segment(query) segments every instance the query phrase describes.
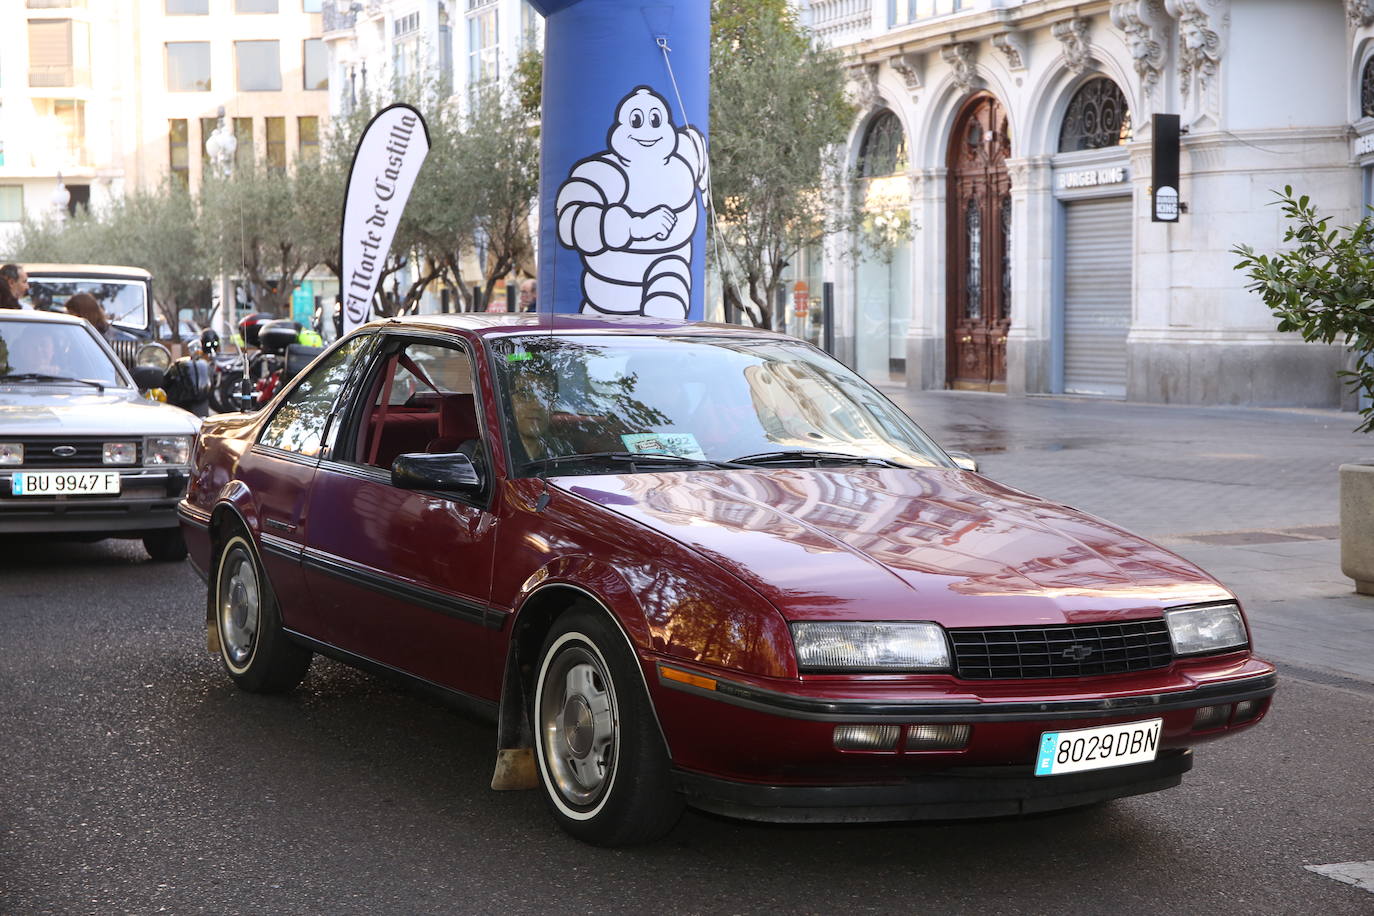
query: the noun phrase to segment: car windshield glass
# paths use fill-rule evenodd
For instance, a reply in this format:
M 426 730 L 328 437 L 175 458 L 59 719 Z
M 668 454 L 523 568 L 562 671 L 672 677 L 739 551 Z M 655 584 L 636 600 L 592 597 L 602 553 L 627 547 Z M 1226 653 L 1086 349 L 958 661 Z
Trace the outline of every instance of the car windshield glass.
M 744 458 L 748 465 L 833 466 L 851 461 L 854 465 L 950 466 L 942 451 L 909 419 L 866 382 L 838 362 L 799 341 L 723 337 L 553 336 L 541 334 L 500 339 L 493 344 L 509 441 L 516 473 L 528 475 L 543 468 L 552 473 L 622 473 L 625 462 L 550 461 L 576 455 L 634 453 L 671 455 L 720 463 Z
M 74 295 L 84 292 L 92 295 L 101 306 L 113 324 L 138 330 L 149 330 L 150 326 L 145 284 L 138 280 L 122 280 L 106 278 L 55 278 L 30 276 L 28 303 L 37 310 L 64 312 L 67 301 Z
M 80 384 L 62 380 L 73 379 L 89 381 L 111 386 L 126 385 L 115 364 L 84 325 L 32 320 L 0 320 L 0 385 L 29 385 L 39 382 L 57 384 Z

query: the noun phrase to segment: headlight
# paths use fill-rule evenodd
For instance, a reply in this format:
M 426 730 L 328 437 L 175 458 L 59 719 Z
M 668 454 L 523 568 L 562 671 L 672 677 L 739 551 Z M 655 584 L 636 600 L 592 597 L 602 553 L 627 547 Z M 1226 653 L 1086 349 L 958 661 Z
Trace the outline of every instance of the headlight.
M 1191 655 L 1219 652 L 1224 650 L 1243 647 L 1248 644 L 1246 629 L 1239 608 L 1235 605 L 1219 605 L 1217 606 L 1185 608 L 1166 611 L 1165 615 L 1176 655 Z
M 811 671 L 879 671 L 884 672 L 948 670 L 951 666 L 946 634 L 938 624 L 927 622 L 913 623 L 841 622 L 803 622 L 790 625 L 796 646 L 799 669 Z
M 176 436 L 150 437 L 145 440 L 144 464 L 148 466 L 175 465 L 188 465 L 192 436 Z
M 131 465 L 135 463 L 137 452 L 137 443 L 130 441 L 123 441 L 119 442 L 107 442 L 102 445 L 102 463 L 108 465 Z
M 18 442 L 0 442 L 0 465 L 22 465 L 24 458 L 24 451 L 23 444 Z
M 140 346 L 136 353 L 135 364 L 141 366 L 145 365 L 154 367 L 165 371 L 170 366 L 172 361 L 170 351 L 161 344 L 154 342 L 148 342 Z

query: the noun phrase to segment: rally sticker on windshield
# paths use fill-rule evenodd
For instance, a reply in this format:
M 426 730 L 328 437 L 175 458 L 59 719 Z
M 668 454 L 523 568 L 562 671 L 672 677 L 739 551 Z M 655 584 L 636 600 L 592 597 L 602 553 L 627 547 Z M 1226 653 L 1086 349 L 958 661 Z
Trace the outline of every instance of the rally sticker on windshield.
M 621 439 L 627 451 L 635 453 L 671 455 L 684 458 L 705 459 L 706 457 L 694 435 L 689 433 L 642 433 L 621 435 Z

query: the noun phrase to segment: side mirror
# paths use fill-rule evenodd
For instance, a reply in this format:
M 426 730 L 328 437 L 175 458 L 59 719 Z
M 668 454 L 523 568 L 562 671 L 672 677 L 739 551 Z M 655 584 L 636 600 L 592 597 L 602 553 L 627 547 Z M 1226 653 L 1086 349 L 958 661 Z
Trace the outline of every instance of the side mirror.
M 420 453 L 398 455 L 391 468 L 392 486 L 404 489 L 450 491 L 473 493 L 480 491 L 483 486 L 483 479 L 467 455 L 458 453 L 432 454 Z
M 957 466 L 962 469 L 974 472 L 979 472 L 979 468 L 977 460 L 971 455 L 965 452 L 957 451 L 949 451 L 947 453 Z
M 133 377 L 140 390 L 146 391 L 155 388 L 162 388 L 166 380 L 166 370 L 155 366 L 154 365 L 136 365 L 132 370 Z

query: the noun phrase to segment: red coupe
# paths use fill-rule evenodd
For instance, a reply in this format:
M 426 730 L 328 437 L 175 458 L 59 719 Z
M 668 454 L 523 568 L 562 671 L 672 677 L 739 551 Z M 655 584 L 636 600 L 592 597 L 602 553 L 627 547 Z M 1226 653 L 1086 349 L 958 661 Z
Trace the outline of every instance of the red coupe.
M 368 325 L 335 344 L 259 413 L 207 419 L 195 447 L 189 491 L 179 511 L 192 560 L 208 583 L 208 642 L 238 686 L 262 693 L 296 688 L 316 652 L 435 687 L 497 720 L 495 788 L 541 787 L 556 820 L 575 836 L 604 846 L 649 840 L 669 830 L 685 804 L 742 818 L 776 821 L 898 820 L 1015 814 L 1075 806 L 1172 787 L 1192 765 L 1192 747 L 1252 726 L 1265 716 L 1277 683 L 1274 668 L 1251 654 L 1248 626 L 1233 594 L 1185 560 L 1097 518 L 1001 485 L 958 464 L 874 388 L 819 350 L 786 336 L 725 326 L 531 315 L 425 316 Z

